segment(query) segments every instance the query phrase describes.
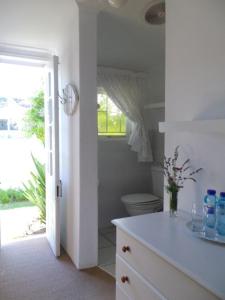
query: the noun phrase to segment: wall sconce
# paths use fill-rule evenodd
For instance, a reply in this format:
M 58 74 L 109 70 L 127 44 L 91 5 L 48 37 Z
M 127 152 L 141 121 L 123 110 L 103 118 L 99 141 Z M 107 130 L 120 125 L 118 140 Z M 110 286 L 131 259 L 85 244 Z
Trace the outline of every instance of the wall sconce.
M 59 94 L 59 99 L 64 108 L 64 112 L 68 115 L 73 115 L 76 110 L 79 100 L 79 95 L 75 85 L 71 84 L 67 84 L 63 90 L 62 91 L 63 93 L 61 97 Z

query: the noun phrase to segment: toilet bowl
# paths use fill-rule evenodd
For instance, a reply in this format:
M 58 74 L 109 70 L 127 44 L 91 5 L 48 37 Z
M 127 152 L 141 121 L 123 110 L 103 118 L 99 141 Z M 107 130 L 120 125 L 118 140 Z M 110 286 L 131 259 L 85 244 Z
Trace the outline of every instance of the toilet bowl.
M 121 197 L 121 200 L 125 206 L 127 213 L 131 216 L 139 215 L 149 213 L 157 212 L 162 210 L 162 200 L 156 196 L 155 196 L 151 194 L 147 194 L 141 193 L 143 194 L 134 194 L 126 195 Z
M 124 205 L 127 212 L 130 216 L 132 216 L 144 214 L 157 212 L 162 211 L 163 207 L 163 171 L 161 167 L 157 166 L 153 166 L 152 168 L 151 166 L 152 179 L 153 191 L 154 195 L 149 193 L 137 193 L 133 194 L 125 195 L 121 197 L 121 200 Z

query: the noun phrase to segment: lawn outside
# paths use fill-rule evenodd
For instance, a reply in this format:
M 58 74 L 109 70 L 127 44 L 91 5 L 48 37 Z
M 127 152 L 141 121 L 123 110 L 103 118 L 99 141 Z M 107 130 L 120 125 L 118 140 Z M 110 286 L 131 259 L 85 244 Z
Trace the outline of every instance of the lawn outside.
M 28 201 L 25 191 L 27 192 L 27 188 L 23 183 L 27 183 L 31 175 L 36 173 L 34 170 L 34 164 L 29 151 L 29 156 L 26 148 L 27 144 L 22 145 L 23 139 L 15 140 L 10 140 L 9 144 L 5 143 L 5 162 L 1 154 L 0 165 L 0 177 L 1 181 L 0 188 L 0 209 L 1 231 L 1 244 L 5 244 L 17 239 L 24 238 L 34 234 L 45 232 L 45 225 L 42 224 L 40 220 L 41 212 L 40 207 L 35 206 L 32 202 Z M 15 159 L 19 160 L 16 155 L 7 156 L 6 154 L 13 142 L 15 146 L 17 141 L 21 146 L 20 159 L 21 165 L 15 163 Z M 35 191 L 40 191 L 37 185 L 32 185 Z M 13 147 L 14 151 L 18 150 L 18 146 Z M 10 164 L 14 159 L 14 164 L 10 166 Z M 23 157 L 21 153 L 28 154 Z M 32 164 L 29 163 L 30 159 L 32 160 Z M 26 174 L 22 172 L 26 169 Z M 41 147 L 43 153 L 43 144 Z M 1 148 L 0 154 L 3 153 Z M 39 178 L 35 174 L 35 178 Z M 17 186 L 14 189 L 13 186 Z
M 13 241 L 14 240 L 24 238 L 36 234 L 41 233 L 41 234 L 45 232 L 45 225 L 41 224 L 40 219 L 40 212 L 37 206 L 32 203 L 24 198 L 24 201 L 12 201 L 12 200 L 8 203 L 2 203 L 0 198 L 0 216 L 1 232 L 0 230 L 1 244 L 3 245 Z M 14 191 L 11 188 L 10 191 Z
M 11 207 L 10 209 L 5 207 L 4 209 L 0 211 L 1 229 L 1 241 L 2 245 L 6 244 L 16 239 L 27 237 L 33 234 L 45 233 L 45 225 L 41 224 L 39 218 L 39 209 L 28 202 L 22 203 L 15 203 L 15 205 L 23 205 L 23 207 Z M 12 203 L 8 205 L 12 205 Z
M 31 202 L 27 201 L 22 201 L 20 202 L 14 202 L 6 204 L 4 204 L 0 203 L 0 211 L 3 210 L 15 209 L 17 208 L 30 207 L 34 206 Z

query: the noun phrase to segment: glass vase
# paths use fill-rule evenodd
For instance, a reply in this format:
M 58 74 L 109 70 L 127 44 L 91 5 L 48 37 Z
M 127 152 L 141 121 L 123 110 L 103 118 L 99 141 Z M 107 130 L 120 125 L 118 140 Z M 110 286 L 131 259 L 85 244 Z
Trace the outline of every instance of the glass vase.
M 173 217 L 177 217 L 177 213 L 178 201 L 178 192 L 176 191 L 171 191 L 170 194 L 170 216 Z

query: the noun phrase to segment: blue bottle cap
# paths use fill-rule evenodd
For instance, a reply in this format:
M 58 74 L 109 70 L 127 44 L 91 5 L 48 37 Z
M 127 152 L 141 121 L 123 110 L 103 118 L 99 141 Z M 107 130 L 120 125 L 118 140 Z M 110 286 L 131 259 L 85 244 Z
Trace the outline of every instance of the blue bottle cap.
M 210 189 L 208 189 L 207 192 L 208 195 L 216 195 L 216 190 Z
M 225 192 L 220 192 L 220 197 L 221 197 L 225 198 Z

